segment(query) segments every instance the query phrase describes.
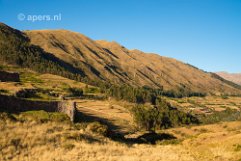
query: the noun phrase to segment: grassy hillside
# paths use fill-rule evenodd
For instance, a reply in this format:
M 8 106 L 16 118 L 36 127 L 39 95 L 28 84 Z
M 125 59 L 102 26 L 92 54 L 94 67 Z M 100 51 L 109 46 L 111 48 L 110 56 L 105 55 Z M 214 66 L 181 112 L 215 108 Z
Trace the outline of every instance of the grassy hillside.
M 159 56 L 154 54 L 149 54 L 136 50 L 129 50 L 122 46 L 114 42 L 98 41 L 94 41 L 83 35 L 65 30 L 46 30 L 21 32 L 1 23 L 0 26 L 0 60 L 1 62 L 31 69 L 41 73 L 50 73 L 85 82 L 99 86 L 105 85 L 108 89 L 113 85 L 122 86 L 124 85 L 137 88 L 146 87 L 165 91 L 161 94 L 174 97 L 185 96 L 190 96 L 200 94 L 221 94 L 221 93 L 237 95 L 241 93 L 236 85 L 231 84 L 224 80 L 214 77 L 210 74 L 189 65 L 173 59 Z M 115 94 L 110 95 L 115 97 Z
M 115 160 L 119 161 L 124 160 L 143 160 L 158 161 L 163 160 L 174 161 L 178 160 L 183 161 L 199 161 L 203 160 L 208 161 L 219 160 L 227 161 L 225 160 L 239 161 L 241 158 L 241 139 L 240 122 L 224 123 L 202 126 L 197 126 L 178 128 L 162 131 L 159 133 L 169 133 L 175 136 L 177 139 L 158 141 L 156 145 L 129 143 L 114 141 L 104 136 L 105 127 L 97 123 L 92 123 L 88 124 L 82 123 L 74 124 L 70 124 L 66 121 L 55 119 L 51 119 L 51 117 L 45 117 L 46 113 L 42 113 L 42 119 L 45 119 L 44 123 L 37 120 L 33 117 L 33 113 L 24 113 L 17 116 L 6 115 L 1 113 L 0 116 L 0 130 L 1 128 L 0 143 L 1 147 L 0 152 L 0 160 L 19 160 L 17 161 L 32 160 L 40 161 L 43 160 L 47 161 L 54 160 L 94 160 L 98 161 L 107 160 Z M 61 115 L 56 117 L 64 119 Z
M 74 68 L 71 64 L 69 64 L 49 53 L 47 53 L 41 48 L 37 46 L 31 44 L 28 37 L 25 34 L 6 25 L 1 23 L 0 26 L 0 61 L 3 65 L 5 63 L 19 66 L 20 67 L 30 68 L 31 69 L 41 73 L 51 73 L 78 80 L 82 80 L 85 76 L 85 73 L 79 69 Z
M 154 54 L 150 54 L 135 50 L 129 50 L 115 42 L 99 41 L 95 41 L 81 34 L 64 30 L 39 30 L 35 31 L 27 31 L 25 32 L 28 36 L 33 44 L 41 46 L 44 50 L 54 54 L 57 57 L 75 66 L 77 68 L 81 68 L 91 79 L 98 80 L 103 80 L 106 82 L 110 82 L 113 84 L 123 84 L 140 87 L 147 86 L 152 88 L 163 89 L 170 93 L 173 91 L 181 93 L 206 93 L 221 94 L 219 93 L 236 94 L 241 91 L 219 79 L 212 77 L 212 75 L 190 65 L 181 62 L 171 58 L 164 57 Z

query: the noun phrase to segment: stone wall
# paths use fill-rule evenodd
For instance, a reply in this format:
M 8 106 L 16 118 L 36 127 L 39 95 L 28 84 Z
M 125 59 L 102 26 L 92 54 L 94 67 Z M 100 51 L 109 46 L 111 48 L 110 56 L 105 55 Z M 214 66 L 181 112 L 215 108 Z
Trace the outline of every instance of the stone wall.
M 74 122 L 76 110 L 76 102 L 68 101 L 61 101 L 63 102 L 58 102 L 58 106 L 57 111 L 63 113 L 67 114 L 70 118 L 71 121 Z
M 19 82 L 20 80 L 19 74 L 17 73 L 12 73 L 4 71 L 0 71 L 0 81 L 5 82 Z
M 16 97 L 3 95 L 0 95 L 0 111 L 4 111 L 12 113 L 17 113 L 27 111 L 43 110 L 47 112 L 59 112 L 67 114 L 70 117 L 71 121 L 74 121 L 76 106 L 77 105 L 73 102 L 67 101 L 57 102 L 59 101 L 34 101 L 22 99 Z

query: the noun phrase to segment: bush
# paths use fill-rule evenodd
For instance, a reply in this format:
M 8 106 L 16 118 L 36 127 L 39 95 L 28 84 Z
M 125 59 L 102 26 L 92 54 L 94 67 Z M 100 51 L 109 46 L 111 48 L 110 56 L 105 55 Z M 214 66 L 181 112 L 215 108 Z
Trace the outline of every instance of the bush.
M 16 121 L 16 118 L 12 115 L 8 113 L 4 112 L 0 112 L 0 121 L 6 122 L 7 121 Z
M 199 122 L 198 119 L 191 115 L 178 110 L 177 109 L 170 106 L 167 102 L 163 100 L 159 100 L 158 102 L 157 100 L 157 105 L 153 106 L 138 105 L 134 106 L 131 110 L 131 112 L 133 115 L 134 121 L 137 125 L 139 129 L 152 130 L 166 128 L 174 127 L 179 126 L 184 124 L 187 125 L 194 123 L 196 123 L 195 124 Z
M 201 115 L 197 118 L 199 119 L 201 123 L 207 124 L 218 123 L 216 122 L 227 121 L 232 121 L 241 120 L 241 112 L 239 111 L 228 108 L 226 110 L 219 112 L 213 112 L 213 114 L 207 115 Z
M 69 88 L 68 91 L 70 94 L 70 96 L 75 97 L 79 97 L 83 96 L 83 89 L 77 88 Z
M 23 98 L 30 98 L 37 97 L 37 90 L 35 89 L 23 89 L 15 93 L 16 97 Z
M 82 123 L 75 123 L 74 125 L 77 130 L 82 130 L 86 129 L 88 124 L 84 122 L 80 122 Z
M 9 91 L 4 89 L 0 89 L 0 94 L 3 93 L 8 93 Z
M 241 151 L 241 144 L 236 144 L 232 145 L 236 148 L 235 149 L 236 152 Z
M 113 97 L 117 99 L 118 100 L 125 100 L 131 102 L 137 103 L 141 103 L 150 102 L 154 104 L 157 97 L 158 96 L 159 96 L 162 90 L 160 89 L 153 89 L 145 86 L 143 87 L 132 87 L 128 85 L 114 85 L 108 86 L 101 86 L 101 92 L 106 94 L 107 97 Z
M 154 89 L 150 87 L 146 86 L 140 87 L 133 87 L 129 85 L 109 85 L 103 84 L 105 85 L 99 85 L 100 88 L 102 93 L 105 93 L 107 97 L 113 97 L 117 99 L 118 100 L 125 100 L 131 102 L 142 104 L 148 102 L 155 104 L 156 100 L 160 97 L 164 96 L 176 98 L 189 97 L 196 96 L 201 97 L 205 97 L 207 93 L 203 93 L 190 91 L 184 88 L 184 87 L 177 90 L 172 90 L 164 91 L 162 86 L 157 89 Z
M 67 150 L 72 150 L 75 146 L 76 145 L 69 143 L 67 143 L 63 145 L 63 148 Z
M 224 94 L 225 95 L 221 95 L 221 98 L 224 99 L 228 99 L 229 97 L 228 96 Z
M 101 124 L 98 122 L 93 122 L 89 124 L 88 123 L 86 130 L 96 133 L 103 136 L 107 136 L 108 131 L 108 127 L 105 125 Z
M 94 87 L 89 87 L 87 84 L 84 89 L 84 92 L 85 94 L 90 93 L 99 93 L 100 92 L 98 88 Z

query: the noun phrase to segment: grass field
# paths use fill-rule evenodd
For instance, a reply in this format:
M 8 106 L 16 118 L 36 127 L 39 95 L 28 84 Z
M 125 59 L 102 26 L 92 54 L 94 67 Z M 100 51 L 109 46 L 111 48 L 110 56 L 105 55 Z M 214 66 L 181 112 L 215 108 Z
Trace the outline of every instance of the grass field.
M 34 119 L 29 119 L 20 121 L 11 119 L 5 117 L 1 117 L 0 126 L 0 160 L 14 160 L 19 161 L 32 160 L 41 161 L 43 160 L 48 161 L 52 160 L 61 161 L 63 160 L 68 161 L 78 160 L 101 161 L 115 160 L 120 161 L 137 161 L 141 160 L 158 161 L 177 161 L 175 160 L 186 161 L 239 161 L 241 158 L 241 122 L 233 122 L 202 126 L 185 127 L 166 130 L 164 132 L 172 133 L 179 139 L 174 142 L 161 142 L 155 145 L 128 143 L 114 141 L 90 130 L 89 125 L 80 123 L 74 125 L 68 122 L 48 121 L 44 123 Z
M 210 114 L 215 111 L 223 111 L 228 108 L 232 109 L 239 110 L 241 109 L 241 97 L 227 97 L 223 98 L 222 96 L 209 96 L 205 97 L 197 97 L 183 98 L 179 98 L 169 99 L 169 100 L 173 105 L 178 107 L 186 111 L 191 111 L 198 114 Z
M 122 161 L 137 161 L 142 160 L 149 161 L 178 161 L 241 161 L 241 122 L 237 121 L 229 122 L 222 122 L 209 125 L 179 127 L 158 131 L 158 133 L 166 133 L 171 134 L 177 138 L 172 140 L 157 141 L 155 145 L 131 143 L 120 140 L 115 141 L 103 135 L 106 131 L 106 126 L 92 121 L 98 121 L 109 126 L 108 129 L 124 134 L 130 134 L 125 137 L 136 137 L 144 133 L 144 131 L 136 133 L 131 113 L 129 111 L 133 104 L 122 101 L 117 101 L 113 99 L 101 100 L 82 99 L 76 98 L 77 108 L 79 114 L 79 122 L 74 124 L 68 121 L 66 117 L 55 114 L 49 114 L 42 112 L 28 112 L 20 115 L 8 116 L 1 114 L 0 125 L 0 160 L 33 161 L 51 160 L 62 161 L 84 160 L 103 161 L 113 160 Z M 86 84 L 78 82 L 54 75 L 46 74 L 42 75 L 25 71 L 21 71 L 21 83 L 7 82 L 0 82 L 0 94 L 14 95 L 15 93 L 24 89 L 39 89 L 38 98 L 29 98 L 32 99 L 57 99 L 61 99 L 57 96 L 52 96 L 47 91 L 57 93 L 57 95 L 68 95 L 68 88 L 75 88 L 86 89 Z M 228 108 L 239 111 L 241 107 L 241 97 L 233 97 L 209 96 L 207 97 L 173 98 L 166 98 L 172 105 L 184 111 L 199 114 L 204 114 L 209 115 L 216 111 L 223 111 Z M 95 92 L 99 92 L 97 87 L 88 86 Z

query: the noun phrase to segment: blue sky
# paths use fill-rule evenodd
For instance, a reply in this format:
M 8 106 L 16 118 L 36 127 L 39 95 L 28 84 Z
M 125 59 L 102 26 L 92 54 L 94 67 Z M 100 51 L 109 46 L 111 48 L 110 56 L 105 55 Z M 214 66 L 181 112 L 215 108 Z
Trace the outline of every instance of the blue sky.
M 241 0 L 50 0 L 43 0 L 39 1 L 27 0 L 23 1 L 17 0 L 0 0 L 0 21 L 20 30 L 45 29 L 67 29 L 82 33 L 93 39 L 104 39 L 110 41 L 115 41 L 130 49 L 139 49 L 146 52 L 151 52 L 166 56 L 175 58 L 198 67 L 207 71 L 226 71 L 234 73 L 241 72 Z M 20 12 L 26 15 L 52 15 L 61 14 L 61 21 L 36 21 L 34 22 L 25 20 L 19 21 L 17 17 Z

